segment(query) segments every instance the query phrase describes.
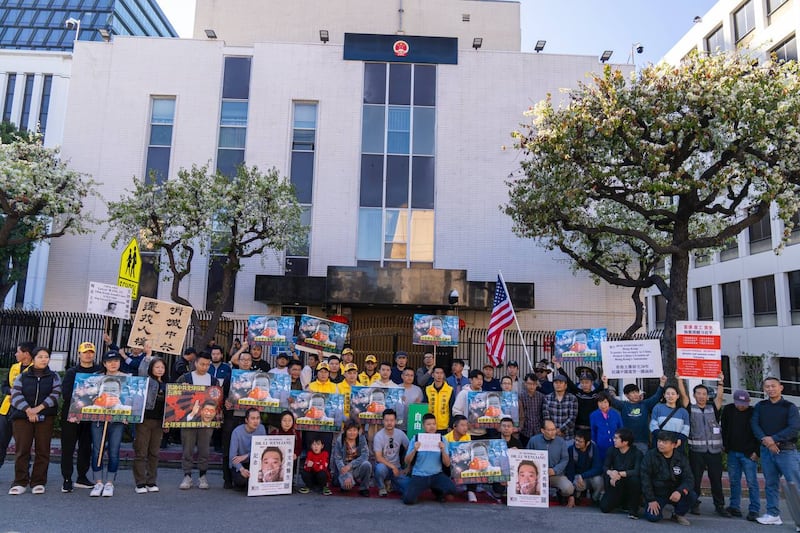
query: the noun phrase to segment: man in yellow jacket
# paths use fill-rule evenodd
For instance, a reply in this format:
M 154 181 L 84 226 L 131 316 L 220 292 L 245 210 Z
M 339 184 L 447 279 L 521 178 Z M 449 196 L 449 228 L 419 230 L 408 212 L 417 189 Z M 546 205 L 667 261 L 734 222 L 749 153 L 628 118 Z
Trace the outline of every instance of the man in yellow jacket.
M 4 397 L 0 409 L 0 467 L 5 462 L 6 452 L 12 437 L 12 422 L 10 418 L 10 396 L 11 388 L 16 378 L 32 364 L 34 346 L 34 342 L 23 342 L 18 345 L 15 355 L 17 362 L 11 366 L 6 379 L 2 384 L 2 393 Z
M 425 388 L 425 392 L 430 411 L 436 418 L 437 428 L 437 432 L 443 434 L 447 432 L 450 426 L 450 417 L 455 396 L 453 387 L 446 383 L 444 369 L 440 366 L 436 366 L 433 372 L 433 383 Z

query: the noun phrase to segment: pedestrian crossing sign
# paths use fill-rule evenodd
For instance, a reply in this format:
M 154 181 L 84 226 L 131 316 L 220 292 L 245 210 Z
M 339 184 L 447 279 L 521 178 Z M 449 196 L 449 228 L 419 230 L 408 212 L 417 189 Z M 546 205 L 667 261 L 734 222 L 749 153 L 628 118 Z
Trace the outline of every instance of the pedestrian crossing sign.
M 121 256 L 117 286 L 130 288 L 132 292 L 131 296 L 134 300 L 138 298 L 138 291 L 141 269 L 141 258 L 137 239 L 133 238 L 123 252 Z

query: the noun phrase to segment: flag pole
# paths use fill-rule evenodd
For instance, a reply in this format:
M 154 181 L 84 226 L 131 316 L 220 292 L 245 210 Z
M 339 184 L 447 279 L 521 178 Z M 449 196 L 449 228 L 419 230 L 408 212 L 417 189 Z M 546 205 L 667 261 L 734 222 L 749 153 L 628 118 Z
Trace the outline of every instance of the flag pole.
M 517 317 L 516 310 L 514 310 L 514 320 L 518 333 L 527 361 L 529 365 L 529 372 L 531 372 L 533 368 L 533 364 L 524 339 Z M 509 293 L 503 276 L 501 271 L 498 271 L 500 280 L 503 285 L 503 288 L 510 301 L 510 293 Z M 512 306 L 513 308 L 513 301 Z

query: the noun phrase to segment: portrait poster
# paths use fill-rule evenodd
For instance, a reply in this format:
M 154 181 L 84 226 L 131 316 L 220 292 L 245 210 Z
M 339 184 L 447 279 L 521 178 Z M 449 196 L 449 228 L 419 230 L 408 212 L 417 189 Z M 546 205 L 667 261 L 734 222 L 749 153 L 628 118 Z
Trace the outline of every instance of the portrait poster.
M 140 298 L 135 318 L 131 326 L 131 331 L 128 341 L 128 346 L 135 346 L 144 347 L 145 342 L 149 341 L 153 350 L 174 355 L 181 356 L 185 339 L 192 313 L 192 308 L 171 302 L 152 299 L 144 296 Z
M 89 287 L 87 307 L 87 312 L 127 320 L 130 318 L 131 303 L 131 289 L 127 287 L 121 287 L 117 285 L 106 284 L 92 281 Z
M 453 442 L 449 443 L 449 450 L 451 461 L 451 477 L 456 484 L 490 483 L 507 481 L 510 479 L 507 443 L 502 439 L 494 439 L 492 440 L 482 440 Z
M 397 414 L 397 424 L 402 426 L 407 411 L 407 407 L 404 401 L 404 388 L 389 388 L 369 386 L 353 386 L 351 390 L 350 407 L 350 416 L 363 424 L 375 424 L 382 425 L 383 411 L 387 409 L 394 409 Z
M 433 315 L 415 314 L 413 318 L 413 325 L 412 340 L 413 344 L 418 345 L 451 346 L 458 346 L 459 322 L 458 316 L 446 315 Z
M 515 427 L 519 427 L 519 405 L 518 394 L 514 392 L 496 391 L 471 391 L 467 393 L 468 413 L 468 424 L 474 428 L 490 428 L 499 429 L 501 420 L 508 417 L 512 419 Z
M 100 421 L 114 422 L 141 423 L 144 415 L 149 379 L 145 377 L 122 375 L 111 375 L 76 373 L 74 387 L 71 402 L 68 408 L 67 421 L 72 422 Z
M 247 337 L 249 345 L 260 344 L 281 347 L 286 347 L 292 339 L 294 334 L 295 321 L 295 317 L 291 316 L 270 316 L 250 315 L 248 321 Z
M 507 492 L 507 506 L 540 507 L 547 508 L 549 504 L 548 454 L 546 450 L 510 449 L 508 453 L 510 468 L 510 479 Z
M 563 363 L 567 361 L 584 364 L 589 363 L 597 363 L 601 362 L 601 343 L 607 339 L 607 332 L 606 328 L 596 328 L 592 329 L 584 329 L 558 330 L 555 335 L 554 350 L 556 360 Z
M 300 318 L 299 330 L 295 347 L 299 350 L 307 352 L 318 353 L 321 349 L 325 354 L 332 355 L 340 355 L 344 347 L 344 345 L 349 329 L 348 325 L 337 322 L 308 315 L 302 315 Z
M 322 393 L 307 391 L 296 391 L 292 390 L 289 397 L 289 410 L 294 413 L 296 420 L 296 429 L 303 431 L 341 432 L 344 416 L 343 411 L 343 396 L 339 394 Z
M 232 405 L 234 410 L 244 410 L 253 407 L 261 412 L 272 413 L 280 413 L 288 408 L 288 401 L 291 382 L 291 377 L 287 374 L 267 373 L 259 371 L 247 371 L 235 368 L 232 372 L 229 394 L 227 399 Z
M 247 496 L 262 496 L 286 494 L 291 494 L 293 477 L 294 447 L 295 435 L 272 435 L 268 436 L 252 436 L 248 488 Z
M 167 384 L 163 428 L 221 428 L 222 414 L 223 388 L 219 386 L 194 385 L 177 383 Z

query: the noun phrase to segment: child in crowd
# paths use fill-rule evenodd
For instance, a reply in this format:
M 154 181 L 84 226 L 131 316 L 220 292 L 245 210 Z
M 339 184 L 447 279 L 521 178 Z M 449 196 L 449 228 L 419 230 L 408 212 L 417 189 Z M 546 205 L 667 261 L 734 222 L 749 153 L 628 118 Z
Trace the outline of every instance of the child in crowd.
M 305 462 L 301 471 L 301 476 L 305 485 L 298 491 L 303 494 L 307 494 L 313 490 L 316 492 L 320 492 L 324 495 L 331 495 L 331 491 L 329 485 L 329 467 L 330 457 L 328 451 L 324 450 L 323 441 L 319 438 L 314 438 L 310 444 L 310 448 L 306 452 Z

